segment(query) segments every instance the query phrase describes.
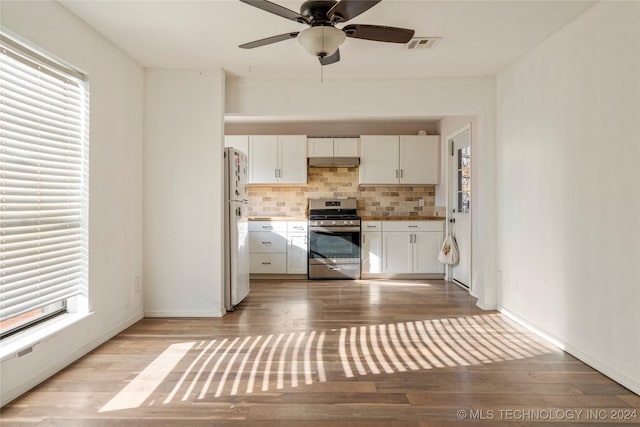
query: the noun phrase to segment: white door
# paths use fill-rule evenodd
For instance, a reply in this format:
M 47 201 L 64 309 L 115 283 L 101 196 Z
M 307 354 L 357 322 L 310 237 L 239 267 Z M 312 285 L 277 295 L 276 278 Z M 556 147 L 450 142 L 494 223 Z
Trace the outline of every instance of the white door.
M 308 262 L 307 253 L 307 234 L 305 233 L 288 234 L 287 263 L 287 274 L 307 274 L 307 266 Z
M 383 232 L 383 273 L 412 273 L 412 247 L 413 233 L 407 232 Z
M 400 139 L 399 163 L 401 184 L 437 184 L 439 176 L 439 149 L 438 136 L 432 135 L 402 135 Z
M 307 184 L 307 138 L 303 135 L 287 135 L 285 136 L 279 136 L 279 154 L 280 158 L 279 175 L 278 183 L 299 184 Z
M 438 260 L 438 256 L 442 242 L 442 232 L 414 232 L 413 245 L 413 273 L 443 273 L 443 266 Z
M 362 244 L 361 248 L 362 264 L 362 273 L 368 273 L 373 274 L 382 273 L 382 233 L 378 231 L 362 231 Z
M 315 138 L 307 138 L 308 152 L 308 158 L 317 157 L 333 157 L 334 153 L 334 144 L 332 138 Z
M 359 138 L 351 138 L 347 137 L 345 138 L 333 138 L 333 149 L 335 157 L 359 157 Z
M 361 163 L 359 167 L 360 179 L 360 184 L 397 184 L 399 177 L 399 137 L 390 135 L 380 136 L 372 136 L 368 135 L 361 137 Z
M 448 226 L 457 242 L 459 253 L 459 262 L 450 267 L 450 275 L 451 279 L 471 290 L 471 167 L 471 136 L 470 125 L 448 139 L 448 146 L 450 150 L 449 173 L 449 180 L 450 184 Z
M 251 135 L 249 138 L 249 183 L 278 183 L 278 137 L 275 135 Z

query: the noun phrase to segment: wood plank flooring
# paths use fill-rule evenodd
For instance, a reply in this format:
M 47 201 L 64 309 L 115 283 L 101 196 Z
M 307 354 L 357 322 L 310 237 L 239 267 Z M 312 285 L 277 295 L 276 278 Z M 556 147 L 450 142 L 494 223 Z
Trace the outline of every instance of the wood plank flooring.
M 250 296 L 233 312 L 220 319 L 151 318 L 144 319 L 1 410 L 0 425 L 134 426 L 385 426 L 600 425 L 640 425 L 640 397 L 544 341 L 498 313 L 479 310 L 468 293 L 452 283 L 434 280 L 284 281 L 253 280 Z

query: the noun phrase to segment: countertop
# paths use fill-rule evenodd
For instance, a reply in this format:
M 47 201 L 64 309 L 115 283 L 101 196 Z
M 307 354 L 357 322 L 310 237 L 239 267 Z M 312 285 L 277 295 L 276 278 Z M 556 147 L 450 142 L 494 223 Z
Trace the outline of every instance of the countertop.
M 293 216 L 253 216 L 248 218 L 249 221 L 308 221 L 308 217 L 299 216 L 301 217 Z
M 447 218 L 439 216 L 437 217 L 432 216 L 428 217 L 420 217 L 410 216 L 400 217 L 397 216 L 371 217 L 366 216 L 361 218 L 364 221 L 412 221 L 416 220 L 431 221 L 443 221 Z M 306 221 L 309 219 L 307 217 L 281 216 L 255 216 L 247 218 L 250 221 Z
M 406 216 L 402 217 L 396 216 L 390 217 L 392 216 L 374 217 L 364 216 L 361 217 L 362 221 L 415 221 L 419 220 L 424 221 L 443 221 L 447 218 L 440 216 L 437 217 L 433 216 L 426 217 Z

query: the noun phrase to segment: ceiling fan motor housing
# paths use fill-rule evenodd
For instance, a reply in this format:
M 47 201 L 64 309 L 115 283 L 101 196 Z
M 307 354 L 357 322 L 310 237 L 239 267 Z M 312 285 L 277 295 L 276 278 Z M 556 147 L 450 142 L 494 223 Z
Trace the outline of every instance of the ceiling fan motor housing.
M 327 15 L 328 11 L 338 2 L 334 0 L 307 0 L 300 6 L 300 14 L 309 18 L 311 26 L 325 25 L 329 25 L 333 26 L 333 22 L 330 21 Z

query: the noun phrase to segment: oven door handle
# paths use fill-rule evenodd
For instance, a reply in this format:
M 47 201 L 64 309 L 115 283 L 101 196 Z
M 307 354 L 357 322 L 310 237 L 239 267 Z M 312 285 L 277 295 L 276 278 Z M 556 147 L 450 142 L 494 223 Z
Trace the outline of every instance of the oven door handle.
M 332 234 L 344 232 L 360 232 L 361 228 L 358 226 L 336 227 L 319 227 L 313 226 L 309 228 L 310 233 L 311 232 L 328 233 Z

